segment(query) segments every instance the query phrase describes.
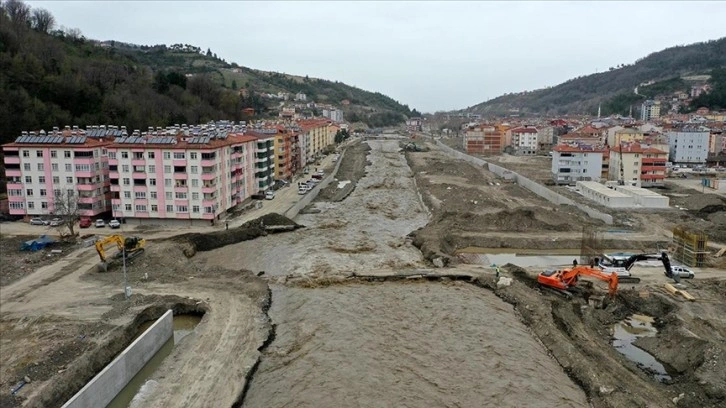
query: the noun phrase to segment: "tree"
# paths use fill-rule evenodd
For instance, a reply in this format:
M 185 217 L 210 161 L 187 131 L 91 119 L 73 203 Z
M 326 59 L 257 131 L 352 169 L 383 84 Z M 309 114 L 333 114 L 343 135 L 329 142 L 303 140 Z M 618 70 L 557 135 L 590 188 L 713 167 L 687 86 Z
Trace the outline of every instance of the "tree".
M 14 26 L 17 32 L 23 27 L 27 27 L 30 23 L 31 18 L 30 7 L 21 1 L 19 0 L 7 0 L 3 5 L 6 12 Z
M 73 190 L 65 190 L 54 197 L 54 205 L 53 214 L 58 218 L 60 218 L 61 222 L 57 227 L 59 230 L 61 237 L 65 236 L 64 231 L 68 230 L 70 236 L 75 236 L 75 225 L 80 219 L 78 202 L 79 200 L 79 196 L 73 193 Z
M 231 86 L 233 90 L 237 90 L 239 89 L 237 84 L 236 80 L 233 79 L 231 85 Z
M 211 57 L 212 55 L 211 49 L 209 47 L 206 53 L 206 56 Z
M 37 31 L 45 33 L 49 33 L 53 29 L 55 25 L 55 19 L 53 15 L 46 9 L 37 8 L 32 11 L 32 27 Z

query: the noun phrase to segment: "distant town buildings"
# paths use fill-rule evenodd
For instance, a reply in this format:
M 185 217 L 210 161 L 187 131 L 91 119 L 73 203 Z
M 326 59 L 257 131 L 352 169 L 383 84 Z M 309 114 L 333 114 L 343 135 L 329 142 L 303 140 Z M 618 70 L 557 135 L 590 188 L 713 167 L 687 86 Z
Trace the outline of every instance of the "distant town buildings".
M 661 117 L 660 116 L 660 108 L 661 104 L 660 101 L 646 100 L 641 106 L 641 121 L 647 121 Z

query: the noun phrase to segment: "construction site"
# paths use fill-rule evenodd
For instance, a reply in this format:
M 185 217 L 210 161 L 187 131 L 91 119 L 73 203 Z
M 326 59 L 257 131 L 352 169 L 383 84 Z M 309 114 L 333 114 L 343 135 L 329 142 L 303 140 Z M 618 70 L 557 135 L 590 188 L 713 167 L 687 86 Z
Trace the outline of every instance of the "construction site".
M 668 209 L 611 208 L 587 202 L 590 214 L 577 205 L 587 200 L 572 188 L 544 186 L 541 167 L 508 157 L 488 159 L 570 199 L 576 205 L 556 204 L 518 183 L 516 177 L 502 176 L 451 153 L 440 141 L 387 134 L 355 140 L 344 149 L 330 183 L 292 219 L 273 212 L 228 230 L 175 234 L 138 231 L 134 236 L 96 241 L 102 245 L 67 245 L 62 255 L 28 254 L 17 249 L 23 238 L 3 234 L 0 288 L 0 349 L 2 353 L 0 407 L 61 407 L 122 353 L 150 323 L 168 311 L 196 319 L 182 340 L 175 340 L 163 359 L 116 406 L 147 407 L 253 407 L 312 406 L 507 407 L 723 407 L 726 403 L 726 202 L 721 196 L 675 186 L 658 192 L 671 200 Z M 687 267 L 695 276 L 673 275 L 676 267 Z

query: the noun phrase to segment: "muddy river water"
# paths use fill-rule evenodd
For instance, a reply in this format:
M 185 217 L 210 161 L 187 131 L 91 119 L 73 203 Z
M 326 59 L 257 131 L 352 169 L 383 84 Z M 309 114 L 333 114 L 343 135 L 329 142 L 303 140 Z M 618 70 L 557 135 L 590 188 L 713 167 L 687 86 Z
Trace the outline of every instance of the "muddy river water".
M 426 224 L 428 216 L 418 197 L 409 168 L 395 141 L 372 140 L 368 158 L 371 164 L 351 195 L 344 202 L 316 204 L 321 213 L 301 215 L 295 220 L 308 227 L 294 232 L 260 238 L 201 254 L 209 264 L 223 265 L 235 262 L 255 271 L 264 270 L 274 292 L 270 316 L 276 327 L 276 336 L 264 352 L 243 403 L 244 407 L 478 407 L 576 407 L 587 406 L 585 395 L 519 320 L 510 306 L 488 291 L 463 282 L 352 283 L 310 288 L 286 285 L 276 277 L 283 275 L 328 274 L 379 269 L 397 270 L 425 266 L 420 252 L 405 239 L 407 234 Z

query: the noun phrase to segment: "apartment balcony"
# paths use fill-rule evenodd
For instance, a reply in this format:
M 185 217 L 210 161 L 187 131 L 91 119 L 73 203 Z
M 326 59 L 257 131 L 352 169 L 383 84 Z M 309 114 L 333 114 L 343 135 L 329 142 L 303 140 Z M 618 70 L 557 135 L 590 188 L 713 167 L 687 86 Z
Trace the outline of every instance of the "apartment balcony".
M 173 190 L 176 194 L 176 192 L 183 193 L 188 193 L 189 189 L 188 186 L 175 186 Z
M 20 157 L 18 156 L 5 156 L 4 160 L 5 164 L 20 164 Z
M 92 204 L 96 201 L 97 197 L 91 196 L 79 196 L 78 199 L 78 203 Z
M 110 187 L 110 191 L 113 192 L 120 192 L 121 190 L 120 185 L 117 184 L 115 185 L 112 184 Z
M 203 159 L 200 164 L 202 168 L 203 167 L 211 167 L 216 165 L 217 164 L 215 159 Z
M 641 174 L 640 176 L 641 180 L 660 180 L 665 179 L 665 175 L 663 174 Z
M 80 158 L 74 158 L 73 160 L 73 164 L 76 165 L 88 165 L 93 166 L 96 160 L 92 157 L 82 157 Z
M 203 186 L 201 189 L 203 194 L 212 194 L 216 192 L 216 186 Z
M 660 166 L 658 165 L 653 165 L 647 166 L 649 165 L 645 165 L 641 166 L 641 172 L 647 172 L 652 171 L 661 172 L 665 173 L 666 169 L 665 165 Z
M 13 189 L 22 189 L 23 187 L 23 186 L 22 182 L 18 181 L 8 181 L 6 185 L 6 187 L 8 190 Z
M 147 175 L 146 173 L 140 172 L 133 172 L 132 175 L 132 179 L 146 179 Z
M 21 171 L 20 169 L 5 169 L 6 177 L 20 177 L 22 176 Z
M 122 205 L 122 200 L 119 198 L 115 199 L 111 199 L 111 204 L 114 205 Z
M 109 166 L 118 165 L 118 159 L 113 159 L 109 158 L 108 161 Z
M 97 184 L 93 183 L 82 183 L 84 184 L 78 183 L 80 184 L 76 184 L 76 189 L 79 191 L 94 191 L 98 186 Z
M 202 173 L 201 175 L 201 179 L 206 181 L 213 180 L 216 178 L 217 173 L 215 172 L 210 172 L 208 173 Z
M 25 201 L 25 197 L 21 195 L 22 196 L 8 196 L 8 201 L 11 202 L 23 202 Z
M 212 199 L 206 199 L 202 200 L 202 206 L 205 207 L 212 207 L 216 205 L 216 198 Z
M 131 161 L 131 165 L 134 166 L 144 166 L 146 165 L 146 161 L 143 159 L 132 159 Z
M 137 205 L 145 205 L 148 207 L 149 203 L 148 205 L 149 200 L 144 198 L 135 198 L 133 204 L 134 202 L 134 206 Z
M 187 160 L 185 159 L 174 159 L 172 163 L 173 166 L 178 167 L 186 167 L 187 165 Z

